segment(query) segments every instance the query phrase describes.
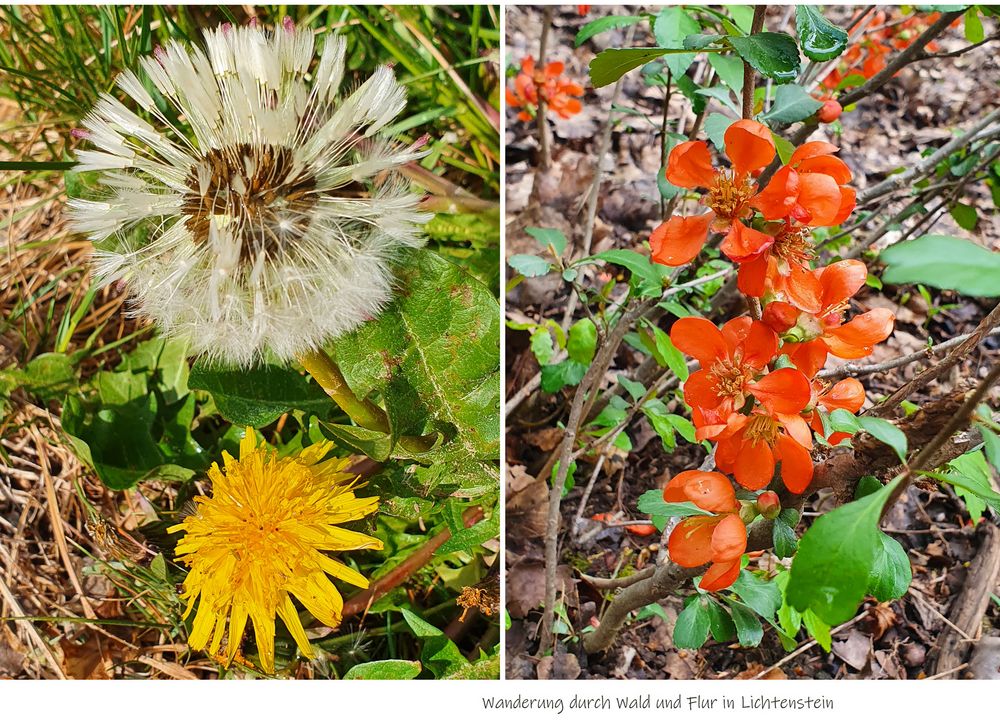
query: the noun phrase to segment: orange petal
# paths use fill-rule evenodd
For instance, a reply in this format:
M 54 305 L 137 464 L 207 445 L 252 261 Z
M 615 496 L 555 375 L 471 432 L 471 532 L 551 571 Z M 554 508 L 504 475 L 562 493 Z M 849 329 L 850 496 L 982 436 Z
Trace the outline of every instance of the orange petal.
M 840 185 L 849 183 L 853 177 L 852 173 L 847 165 L 840 159 L 834 156 L 826 155 L 822 155 L 805 159 L 796 167 L 800 173 L 819 173 L 827 175 L 831 177 Z
M 807 342 L 786 344 L 781 348 L 781 352 L 788 355 L 793 364 L 809 378 L 814 377 L 825 364 L 829 351 L 825 342 L 821 338 Z
M 766 219 L 774 220 L 786 218 L 791 212 L 798 197 L 800 185 L 797 172 L 790 166 L 785 165 L 777 171 L 763 190 L 752 198 L 750 202 L 751 206 L 761 212 Z
M 683 386 L 684 401 L 690 406 L 707 409 L 717 408 L 723 403 L 723 399 L 719 396 L 716 389 L 717 383 L 716 377 L 706 370 L 702 369 L 691 374 Z
M 743 315 L 729 320 L 723 324 L 720 331 L 727 347 L 728 354 L 731 358 L 738 350 L 742 350 L 743 343 L 749 335 L 752 324 L 752 319 L 747 315 Z
M 828 226 L 837 218 L 841 208 L 842 196 L 840 187 L 834 179 L 826 174 L 806 173 L 799 173 L 800 189 L 796 203 L 809 213 L 808 224 L 815 227 Z
M 545 77 L 548 79 L 556 78 L 563 73 L 565 68 L 564 63 L 558 61 L 554 61 L 547 64 L 544 71 Z
M 734 220 L 728 233 L 719 247 L 729 258 L 738 263 L 744 261 L 762 253 L 772 245 L 774 241 L 773 237 L 747 226 L 739 220 Z
M 786 433 L 799 443 L 803 448 L 812 450 L 812 436 L 809 426 L 801 414 L 786 414 L 779 412 L 774 414 L 784 428 Z
M 521 67 L 523 72 L 530 76 L 534 73 L 535 63 L 533 57 L 529 55 L 523 58 L 521 62 Z
M 838 307 L 855 294 L 863 285 L 867 278 L 867 268 L 864 263 L 858 260 L 842 260 L 826 267 L 821 270 L 819 279 L 822 290 L 822 309 L 827 310 Z
M 804 492 L 811 482 L 813 475 L 813 464 L 809 452 L 789 436 L 785 435 L 780 435 L 776 445 L 778 456 L 781 462 L 781 477 L 786 487 L 790 492 L 798 494 Z
M 823 338 L 833 355 L 847 359 L 856 359 L 871 354 L 874 345 L 886 339 L 892 332 L 895 318 L 893 313 L 885 308 L 878 308 L 854 317 L 850 322 L 827 331 Z
M 857 195 L 855 190 L 846 186 L 840 186 L 842 196 L 840 209 L 837 215 L 831 222 L 830 226 L 834 226 L 842 224 L 853 212 L 856 206 L 856 201 Z
M 668 549 L 671 560 L 683 567 L 696 567 L 704 564 L 711 560 L 712 554 L 711 542 L 717 520 L 715 516 L 693 516 L 684 519 L 675 526 L 668 540 Z
M 754 320 L 750 325 L 748 335 L 740 347 L 742 359 L 749 365 L 757 370 L 763 369 L 776 354 L 779 341 L 777 335 L 772 329 L 762 322 Z
M 713 323 L 703 318 L 691 316 L 682 318 L 676 321 L 671 328 L 670 335 L 671 340 L 678 349 L 699 361 L 703 369 L 708 370 L 715 361 L 728 358 L 728 350 L 723 335 Z
M 837 409 L 843 409 L 856 414 L 861 408 L 866 400 L 864 388 L 860 381 L 853 378 L 847 378 L 837 382 L 829 391 L 818 397 L 818 403 L 830 411 Z
M 689 189 L 710 187 L 713 183 L 715 175 L 710 152 L 707 144 L 703 141 L 688 141 L 680 144 L 673 148 L 669 155 L 666 170 L 666 179 L 676 186 Z
M 650 237 L 651 255 L 652 261 L 669 266 L 680 266 L 693 260 L 703 248 L 714 213 L 710 212 L 703 215 L 683 217 L 675 215 L 655 229 Z
M 791 304 L 778 300 L 768 303 L 764 310 L 762 317 L 762 321 L 778 333 L 783 333 L 796 324 L 801 311 Z
M 769 412 L 778 412 L 791 414 L 800 412 L 810 403 L 811 391 L 809 382 L 803 373 L 794 368 L 782 368 L 769 373 L 760 380 L 750 385 L 749 389 L 760 402 L 766 407 Z
M 788 163 L 794 166 L 805 160 L 821 156 L 829 155 L 838 151 L 839 147 L 824 141 L 813 141 L 802 144 L 794 151 Z
M 734 583 L 738 577 L 741 567 L 741 558 L 738 558 L 731 562 L 716 562 L 705 572 L 698 586 L 703 590 L 708 591 L 717 591 L 728 587 Z
M 744 262 L 739 265 L 737 281 L 738 288 L 743 294 L 755 297 L 760 297 L 764 295 L 766 276 L 768 265 L 768 255 L 763 254 Z
M 818 278 L 807 268 L 792 264 L 788 275 L 783 278 L 782 290 L 793 304 L 800 310 L 813 314 L 820 312 L 822 308 L 822 287 Z
M 744 441 L 735 461 L 733 473 L 738 483 L 749 490 L 756 490 L 766 487 L 772 480 L 774 473 L 774 456 L 769 446 L 761 441 Z
M 712 536 L 711 544 L 713 561 L 722 561 L 738 559 L 746 551 L 747 535 L 745 525 L 738 514 L 733 513 L 721 520 L 716 526 Z
M 696 471 L 686 471 L 674 477 L 670 483 L 680 478 L 686 498 L 703 510 L 715 513 L 733 512 L 739 509 L 734 489 L 728 478 L 722 474 L 714 471 Z
M 724 135 L 726 153 L 732 162 L 733 167 L 738 174 L 748 174 L 761 170 L 771 162 L 775 154 L 775 147 L 770 130 L 761 123 L 747 119 L 734 122 L 729 126 Z

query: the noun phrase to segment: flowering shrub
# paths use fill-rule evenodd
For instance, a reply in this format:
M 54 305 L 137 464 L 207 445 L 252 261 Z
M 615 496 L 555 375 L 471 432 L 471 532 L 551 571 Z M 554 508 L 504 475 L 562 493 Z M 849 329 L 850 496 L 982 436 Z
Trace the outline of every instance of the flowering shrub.
M 520 71 L 514 78 L 513 86 L 508 85 L 506 89 L 506 99 L 508 107 L 523 109 L 518 112 L 518 118 L 523 121 L 528 121 L 535 117 L 540 99 L 546 102 L 547 108 L 563 119 L 569 118 L 583 110 L 580 99 L 584 93 L 583 87 L 563 76 L 565 67 L 562 62 L 554 61 L 547 63 L 543 69 L 537 69 L 533 56 L 527 56 L 521 60 Z

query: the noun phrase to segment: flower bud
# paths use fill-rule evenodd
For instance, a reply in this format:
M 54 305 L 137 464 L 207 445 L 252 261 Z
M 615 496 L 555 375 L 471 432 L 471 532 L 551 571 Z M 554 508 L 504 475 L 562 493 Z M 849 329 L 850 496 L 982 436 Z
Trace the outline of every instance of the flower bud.
M 759 496 L 756 503 L 756 510 L 766 519 L 773 520 L 778 516 L 782 508 L 777 494 L 772 491 L 764 491 Z
M 817 112 L 817 119 L 822 123 L 831 123 L 839 118 L 843 110 L 841 104 L 834 100 L 827 100 Z

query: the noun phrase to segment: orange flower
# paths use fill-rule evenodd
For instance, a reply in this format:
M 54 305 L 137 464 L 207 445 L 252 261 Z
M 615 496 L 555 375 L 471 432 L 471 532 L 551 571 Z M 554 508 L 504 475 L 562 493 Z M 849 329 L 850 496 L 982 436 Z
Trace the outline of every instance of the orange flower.
M 838 225 L 848 218 L 855 207 L 856 197 L 855 191 L 846 185 L 853 178 L 850 170 L 844 162 L 831 154 L 839 149 L 831 144 L 821 141 L 806 142 L 794 151 L 788 163 L 776 172 L 764 190 L 753 199 L 752 205 L 768 219 L 775 220 L 791 218 L 813 227 L 832 226 Z
M 749 415 L 734 413 L 729 416 L 722 432 L 717 434 L 716 467 L 725 473 L 732 473 L 740 485 L 750 490 L 759 490 L 769 485 L 774 477 L 776 463 L 781 462 L 781 477 L 787 489 L 794 493 L 802 493 L 812 480 L 813 466 L 811 458 L 812 436 L 808 425 L 800 414 L 769 413 L 763 409 L 756 409 Z
M 737 281 L 739 290 L 745 294 L 754 297 L 762 297 L 768 290 L 784 297 L 804 311 L 819 312 L 819 285 L 809 266 L 814 254 L 814 250 L 807 227 L 789 221 L 774 233 L 773 243 L 760 254 L 739 264 Z
M 686 317 L 677 321 L 671 329 L 671 340 L 677 348 L 700 361 L 701 369 L 691 375 L 684 385 L 684 397 L 689 406 L 715 410 L 724 416 L 743 407 L 751 394 L 771 412 L 797 413 L 808 405 L 810 394 L 809 382 L 801 372 L 792 368 L 779 369 L 760 377 L 777 351 L 778 339 L 774 331 L 761 322 L 742 317 L 728 321 L 721 330 L 708 320 L 696 317 Z
M 557 61 L 547 63 L 543 71 L 536 70 L 534 58 L 528 55 L 521 62 L 521 71 L 514 80 L 514 87 L 506 86 L 506 99 L 509 107 L 525 109 L 518 113 L 518 118 L 523 121 L 529 121 L 534 117 L 539 99 L 539 91 L 551 110 L 562 118 L 569 118 L 582 110 L 582 105 L 579 99 L 585 92 L 583 87 L 562 77 L 565 65 Z
M 821 435 L 826 434 L 818 410 L 820 406 L 828 413 L 838 409 L 846 410 L 852 413 L 857 413 L 861 408 L 866 400 L 865 391 L 862 384 L 856 378 L 846 378 L 825 389 L 819 382 L 814 382 L 812 411 L 805 416 L 812 429 Z M 849 433 L 839 432 L 833 432 L 827 439 L 833 446 L 851 437 Z
M 818 280 L 820 291 L 820 304 L 817 313 L 804 312 L 783 301 L 771 301 L 764 310 L 763 321 L 779 333 L 793 340 L 780 348 L 807 377 L 812 378 L 824 366 L 828 352 L 845 359 L 858 359 L 871 354 L 874 345 L 886 339 L 892 332 L 895 316 L 887 308 L 877 308 L 855 316 L 848 322 L 844 323 L 844 314 L 849 300 L 863 285 L 867 277 L 866 265 L 858 260 L 844 260 L 812 272 Z
M 703 188 L 707 190 L 701 200 L 712 210 L 704 215 L 687 217 L 674 215 L 655 229 L 650 238 L 653 261 L 670 266 L 680 266 L 694 259 L 704 245 L 710 228 L 727 234 L 721 248 L 732 259 L 758 254 L 772 240 L 769 236 L 744 224 L 742 220 L 754 213 L 750 203 L 757 189 L 752 177 L 768 165 L 775 156 L 775 147 L 769 130 L 764 125 L 752 120 L 740 120 L 731 124 L 725 133 L 726 152 L 732 163 L 731 169 L 713 167 L 708 145 L 703 141 L 690 141 L 679 144 L 670 153 L 665 173 L 667 181 L 677 186 L 689 189 Z
M 668 538 L 668 549 L 671 560 L 680 566 L 690 568 L 713 562 L 701 579 L 700 588 L 707 591 L 716 591 L 729 586 L 737 579 L 741 565 L 741 559 L 746 550 L 747 534 L 745 525 L 738 513 L 739 507 L 732 485 L 727 477 L 717 472 L 685 471 L 672 478 L 663 491 L 664 500 L 673 503 L 690 501 L 700 508 L 716 515 L 687 517 L 676 525 Z
M 590 12 L 591 5 L 585 5 L 581 4 L 577 6 L 578 14 L 581 16 L 585 16 Z

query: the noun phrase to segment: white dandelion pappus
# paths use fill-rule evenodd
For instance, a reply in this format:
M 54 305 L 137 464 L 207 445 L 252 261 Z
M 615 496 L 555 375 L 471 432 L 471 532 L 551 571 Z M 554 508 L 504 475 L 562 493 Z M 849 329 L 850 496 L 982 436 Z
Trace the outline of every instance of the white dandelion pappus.
M 118 77 L 118 86 L 163 126 L 159 130 L 110 95 L 104 94 L 84 121 L 82 135 L 98 149 L 79 151 L 77 171 L 99 170 L 108 192 L 102 200 L 70 200 L 73 225 L 95 241 L 94 276 L 100 285 L 122 280 L 129 285 L 134 313 L 155 319 L 164 335 L 187 338 L 192 353 L 243 366 L 260 361 L 267 350 L 285 362 L 376 316 L 391 296 L 391 262 L 400 248 L 422 246 L 421 226 L 432 216 L 418 211 L 419 195 L 411 193 L 396 167 L 427 154 L 418 150 L 426 138 L 407 148 L 380 133 L 405 107 L 405 92 L 389 67 L 381 67 L 355 91 L 339 95 L 345 67 L 345 41 L 338 36 L 327 37 L 312 75 L 313 34 L 287 21 L 271 33 L 255 26 L 237 28 L 227 24 L 204 32 L 206 49 L 187 48 L 175 40 L 141 61 L 143 72 L 191 130 L 191 140 L 161 112 L 137 75 L 128 69 Z

